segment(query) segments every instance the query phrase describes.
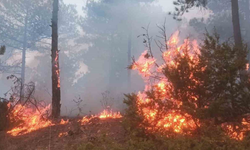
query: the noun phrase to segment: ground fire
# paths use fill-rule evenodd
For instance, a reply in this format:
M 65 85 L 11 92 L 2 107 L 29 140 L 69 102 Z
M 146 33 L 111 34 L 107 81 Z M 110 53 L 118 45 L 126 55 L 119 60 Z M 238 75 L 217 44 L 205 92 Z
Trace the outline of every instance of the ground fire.
M 21 122 L 16 127 L 9 131 L 7 131 L 7 133 L 13 136 L 18 136 L 26 134 L 40 129 L 43 128 L 56 125 L 65 125 L 69 123 L 69 122 L 68 118 L 67 120 L 61 119 L 59 123 L 54 123 L 49 119 L 49 115 L 51 111 L 50 106 L 49 104 L 48 106 L 43 108 L 43 107 L 36 108 L 32 107 L 23 106 L 19 104 L 15 106 L 13 110 L 11 110 L 11 120 Z M 120 118 L 123 116 L 118 112 L 114 112 L 110 110 L 105 110 L 98 115 L 93 115 L 90 117 L 84 117 L 77 122 L 79 122 L 83 125 L 84 124 L 95 118 L 106 119 L 111 118 L 115 119 Z M 57 136 L 59 137 L 66 136 L 67 133 L 62 133 Z M 11 107 L 11 105 L 9 102 L 8 106 Z
M 89 123 L 89 121 L 95 118 L 104 119 L 111 119 L 109 118 L 114 119 L 122 118 L 122 114 L 121 116 L 120 112 L 114 112 L 111 110 L 104 110 L 98 115 L 92 115 L 88 117 L 89 116 L 84 116 L 81 120 L 77 121 L 79 122 L 83 125 Z
M 144 115 L 144 122 L 151 125 L 146 129 L 151 132 L 165 132 L 172 131 L 179 134 L 189 134 L 200 126 L 199 120 L 195 120 L 192 116 L 187 113 L 183 113 L 179 108 L 182 106 L 182 102 L 173 98 L 171 94 L 170 94 L 173 89 L 173 87 L 166 77 L 159 75 L 166 64 L 174 68 L 179 65 L 175 60 L 176 56 L 179 55 L 183 57 L 188 56 L 191 61 L 190 66 L 198 64 L 199 47 L 196 41 L 184 40 L 184 44 L 178 46 L 179 41 L 178 37 L 180 32 L 176 32 L 170 39 L 167 43 L 168 51 L 163 52 L 162 55 L 163 60 L 166 62 L 164 65 L 156 65 L 156 59 L 151 57 L 145 57 L 148 53 L 148 51 L 143 52 L 139 59 L 132 64 L 132 69 L 139 71 L 143 78 L 145 82 L 145 88 L 144 92 L 138 92 L 137 97 L 137 104 L 138 108 L 141 108 L 138 113 Z M 13 111 L 12 109 L 12 119 L 17 119 L 23 121 L 18 126 L 11 130 L 6 132 L 14 136 L 22 135 L 39 129 L 55 125 L 55 124 L 46 117 L 45 113 L 48 113 L 50 110 L 50 105 L 44 108 L 39 108 L 39 111 L 21 105 L 17 105 Z M 165 109 L 158 105 L 147 107 L 147 104 L 151 103 L 152 99 L 148 98 L 147 93 L 150 90 L 154 90 L 154 97 L 162 101 L 170 100 L 174 104 L 175 108 L 164 112 L 164 116 L 159 117 L 160 109 Z M 105 110 L 98 115 L 85 116 L 78 121 L 81 125 L 89 124 L 91 120 L 95 118 L 103 119 L 114 118 L 112 119 L 122 118 L 121 112 L 114 112 L 111 110 Z M 244 119 L 241 123 L 247 126 L 243 131 L 236 131 L 230 124 L 226 124 L 222 125 L 222 126 L 230 137 L 235 139 L 242 140 L 244 137 L 243 132 L 244 132 L 250 129 L 250 125 Z M 193 78 L 192 71 L 189 76 L 189 79 L 194 81 L 195 85 L 203 84 Z M 196 102 L 198 95 L 190 95 L 195 107 L 197 107 Z M 63 120 L 62 118 L 59 124 L 64 125 L 69 123 L 69 120 Z M 60 133 L 58 137 L 66 136 L 68 134 L 66 133 Z M 157 77 L 153 81 L 151 77 Z M 206 68 L 204 68 L 199 71 L 202 71 Z
M 180 32 L 176 32 L 170 39 L 167 43 L 168 50 L 162 53 L 162 58 L 166 63 L 163 65 L 156 65 L 156 59 L 151 57 L 145 57 L 149 52 L 147 51 L 143 52 L 139 59 L 132 64 L 132 69 L 139 71 L 143 78 L 145 82 L 145 88 L 144 92 L 139 92 L 137 95 L 137 105 L 140 109 L 138 113 L 144 115 L 144 122 L 150 124 L 151 126 L 147 128 L 148 131 L 153 132 L 165 132 L 172 131 L 179 134 L 188 134 L 193 131 L 199 127 L 199 120 L 195 120 L 192 116 L 187 113 L 183 113 L 179 108 L 182 106 L 182 102 L 173 98 L 171 94 L 170 94 L 173 89 L 173 87 L 166 77 L 159 75 L 166 64 L 174 68 L 179 65 L 175 60 L 176 56 L 179 55 L 182 57 L 188 56 L 191 61 L 190 65 L 196 65 L 199 61 L 198 54 L 199 56 L 199 47 L 196 40 L 192 41 L 185 39 L 183 45 L 178 46 L 179 41 L 178 37 Z M 44 115 L 50 110 L 50 105 L 44 108 L 39 108 L 39 111 L 21 105 L 17 105 L 13 111 L 12 109 L 12 117 L 17 117 L 11 119 L 17 119 L 23 121 L 18 126 L 11 130 L 7 132 L 13 136 L 22 135 L 46 127 L 56 125 Z M 171 109 L 166 112 L 159 118 L 160 109 L 165 109 L 158 105 L 147 107 L 147 104 L 151 103 L 152 99 L 148 98 L 147 93 L 150 90 L 154 90 L 154 97 L 162 101 L 170 100 L 174 104 L 175 108 Z M 88 124 L 93 118 L 105 119 L 111 118 L 115 119 L 123 117 L 119 112 L 114 112 L 111 110 L 105 110 L 98 115 L 86 116 L 78 121 L 82 125 Z M 239 131 L 235 129 L 229 124 L 223 124 L 222 126 L 230 137 L 235 139 L 242 140 L 244 137 L 243 132 L 244 132 L 250 129 L 250 125 L 244 119 L 241 123 L 247 126 L 243 130 L 245 131 Z M 193 78 L 192 71 L 189 76 L 189 79 L 194 81 L 195 85 L 203 84 Z M 198 95 L 190 95 L 195 107 L 198 107 L 196 102 Z M 62 118 L 59 124 L 64 125 L 69 123 L 69 120 L 63 120 Z M 62 133 L 57 136 L 61 137 L 67 135 L 67 133 Z M 157 77 L 153 81 L 151 77 Z M 202 71 L 206 68 L 204 68 L 199 71 Z
M 23 106 L 21 104 L 17 104 L 11 112 L 11 118 L 9 119 L 20 122 L 17 127 L 16 127 L 6 133 L 12 134 L 10 135 L 15 136 L 26 134 L 33 131 L 50 126 L 52 126 L 54 125 L 51 120 L 50 121 L 47 117 L 50 110 L 50 105 L 47 106 L 47 107 L 36 109 L 31 107 Z

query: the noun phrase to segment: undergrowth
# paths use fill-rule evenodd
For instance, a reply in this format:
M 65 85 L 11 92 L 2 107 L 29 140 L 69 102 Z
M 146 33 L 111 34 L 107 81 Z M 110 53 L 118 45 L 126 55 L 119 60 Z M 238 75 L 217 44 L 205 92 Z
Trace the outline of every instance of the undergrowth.
M 83 143 L 76 149 L 79 150 L 249 150 L 250 146 L 249 140 L 246 139 L 242 141 L 238 141 L 230 139 L 225 139 L 221 141 L 218 141 L 212 138 L 206 137 L 191 137 L 193 138 L 180 136 L 175 138 L 170 138 L 158 137 L 155 139 L 151 139 L 141 138 L 134 136 L 129 137 L 125 142 L 121 143 L 111 139 L 111 138 L 102 136 L 104 137 L 100 137 L 96 140 L 99 142 L 91 142 Z

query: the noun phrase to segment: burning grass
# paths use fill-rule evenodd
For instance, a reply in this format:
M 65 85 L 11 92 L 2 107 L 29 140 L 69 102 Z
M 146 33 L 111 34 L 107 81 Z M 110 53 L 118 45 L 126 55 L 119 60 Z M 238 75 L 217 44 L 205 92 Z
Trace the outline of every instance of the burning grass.
M 18 136 L 26 134 L 40 129 L 56 125 L 65 125 L 69 124 L 69 119 L 66 120 L 62 119 L 58 122 L 52 121 L 50 117 L 51 108 L 49 104 L 47 107 L 36 107 L 29 105 L 24 105 L 18 104 L 14 106 L 12 106 L 10 102 L 8 105 L 10 112 L 10 120 L 16 124 L 18 125 L 14 127 L 14 128 L 6 132 L 9 134 L 13 136 Z M 79 120 L 77 121 L 79 122 L 83 125 L 96 118 L 102 119 L 102 120 L 111 118 L 114 119 L 120 118 L 123 116 L 118 112 L 114 112 L 111 110 L 105 110 L 98 115 L 93 115 L 90 117 L 86 116 Z M 65 136 L 68 134 L 64 133 L 62 133 L 58 135 L 60 137 Z
M 16 127 L 9 131 L 7 133 L 13 136 L 16 136 L 26 134 L 36 130 L 54 125 L 51 120 L 48 120 L 48 114 L 50 109 L 50 105 L 44 108 L 35 109 L 31 107 L 20 105 L 22 104 L 19 104 L 15 106 L 15 108 L 11 111 L 10 118 L 13 122 L 17 122 L 18 125 Z
M 121 116 L 120 112 L 114 112 L 111 110 L 104 110 L 98 115 L 84 116 L 81 120 L 77 121 L 79 122 L 83 125 L 89 123 L 91 120 L 96 118 L 101 119 L 117 119 L 122 118 L 122 114 Z

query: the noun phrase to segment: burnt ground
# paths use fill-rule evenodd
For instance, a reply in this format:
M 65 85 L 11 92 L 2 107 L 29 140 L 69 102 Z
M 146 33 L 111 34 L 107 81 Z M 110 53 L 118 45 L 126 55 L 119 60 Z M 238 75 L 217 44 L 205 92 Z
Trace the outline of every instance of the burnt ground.
M 63 125 L 57 125 L 37 130 L 27 134 L 14 137 L 8 134 L 4 131 L 0 132 L 0 149 L 3 150 L 72 150 L 76 149 L 79 145 L 87 142 L 91 142 L 97 139 L 105 134 L 107 138 L 108 137 L 118 142 L 123 142 L 125 135 L 125 131 L 121 123 L 121 119 L 110 119 L 100 120 L 99 117 L 91 120 L 88 124 L 84 125 L 80 125 L 77 121 L 79 119 L 70 119 L 70 123 Z M 59 137 L 60 132 L 61 133 L 67 134 Z

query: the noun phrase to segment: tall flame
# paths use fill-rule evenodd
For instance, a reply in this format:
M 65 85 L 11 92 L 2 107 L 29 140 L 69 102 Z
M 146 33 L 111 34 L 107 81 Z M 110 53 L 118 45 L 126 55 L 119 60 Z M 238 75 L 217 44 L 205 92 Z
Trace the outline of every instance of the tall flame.
M 196 40 L 190 41 L 189 39 L 185 39 L 183 44 L 178 47 L 179 39 L 179 30 L 172 35 L 172 36 L 168 42 L 166 43 L 168 50 L 162 53 L 162 57 L 165 63 L 162 65 L 153 65 L 156 63 L 156 59 L 151 57 L 147 58 L 145 56 L 149 51 L 144 51 L 141 55 L 138 60 L 133 63 L 132 69 L 138 70 L 139 74 L 143 76 L 143 78 L 147 77 L 145 81 L 145 91 L 137 93 L 137 105 L 139 109 L 138 113 L 144 116 L 144 123 L 148 124 L 147 130 L 153 132 L 160 131 L 165 132 L 170 130 L 178 133 L 185 134 L 187 130 L 192 131 L 196 129 L 200 125 L 199 120 L 193 119 L 191 115 L 181 112 L 179 108 L 182 106 L 182 102 L 172 97 L 173 87 L 172 83 L 170 83 L 166 77 L 162 75 L 162 69 L 166 67 L 176 69 L 180 64 L 176 61 L 176 57 L 186 58 L 190 60 L 188 64 L 191 68 L 195 66 L 199 63 L 199 58 L 200 52 L 199 47 Z M 155 99 L 159 100 L 163 103 L 170 102 L 174 105 L 173 109 L 167 110 L 162 106 L 155 104 L 155 106 L 150 105 L 152 101 L 147 95 L 147 91 L 151 91 L 152 89 Z M 243 132 L 236 132 L 230 125 L 226 125 L 222 128 L 226 129 L 229 136 L 236 139 L 243 139 Z M 197 100 L 199 96 L 189 93 L 188 97 L 190 102 L 192 102 L 197 109 Z M 194 83 L 193 86 L 202 85 L 202 83 L 198 81 L 194 77 L 192 71 L 188 77 Z M 249 69 L 249 64 L 246 64 L 246 69 Z M 153 81 L 150 80 L 150 77 L 155 77 Z M 204 71 L 205 69 L 204 67 L 199 71 Z M 163 113 L 159 111 L 163 109 Z M 194 87 L 187 87 L 191 89 Z M 244 123 L 248 125 L 250 124 Z

